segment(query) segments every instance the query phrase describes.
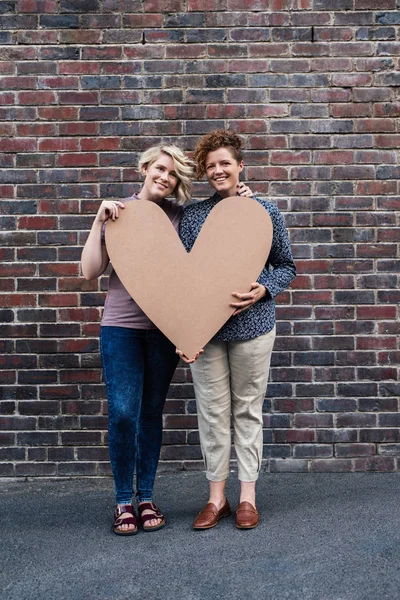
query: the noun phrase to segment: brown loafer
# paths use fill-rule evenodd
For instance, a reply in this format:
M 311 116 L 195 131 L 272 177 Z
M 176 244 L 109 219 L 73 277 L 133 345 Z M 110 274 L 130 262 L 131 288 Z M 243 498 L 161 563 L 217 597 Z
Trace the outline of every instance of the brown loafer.
M 236 513 L 236 526 L 240 529 L 250 529 L 254 528 L 258 525 L 259 521 L 259 514 L 257 510 L 251 503 L 245 501 L 240 503 Z
M 215 526 L 221 518 L 227 517 L 231 514 L 231 510 L 228 501 L 226 500 L 224 505 L 219 511 L 213 503 L 208 503 L 202 511 L 198 515 L 195 520 L 193 524 L 193 529 L 202 530 L 211 528 Z

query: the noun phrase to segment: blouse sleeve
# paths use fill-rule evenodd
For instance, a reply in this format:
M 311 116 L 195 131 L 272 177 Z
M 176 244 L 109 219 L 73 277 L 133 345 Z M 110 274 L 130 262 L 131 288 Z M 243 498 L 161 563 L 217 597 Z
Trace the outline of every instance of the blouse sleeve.
M 272 271 L 266 266 L 259 278 L 258 282 L 265 286 L 271 298 L 274 298 L 276 295 L 285 290 L 296 277 L 296 267 L 293 258 L 287 229 L 282 216 L 277 208 L 273 206 L 272 210 L 269 211 L 273 225 L 273 239 L 270 253 L 267 264 L 272 265 Z

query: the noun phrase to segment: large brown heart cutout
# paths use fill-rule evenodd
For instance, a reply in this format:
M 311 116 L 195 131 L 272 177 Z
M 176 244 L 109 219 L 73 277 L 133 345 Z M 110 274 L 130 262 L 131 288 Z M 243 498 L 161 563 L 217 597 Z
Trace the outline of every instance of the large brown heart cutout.
M 193 357 L 214 335 L 236 310 L 228 305 L 231 301 L 237 301 L 231 294 L 235 292 L 243 293 L 249 291 L 250 283 L 257 280 L 267 260 L 272 242 L 273 228 L 269 214 L 261 204 L 252 198 L 240 197 L 230 197 L 220 201 L 210 212 L 190 253 L 186 251 L 166 214 L 155 202 L 137 200 L 127 203 L 116 222 L 109 221 L 106 228 L 106 247 L 112 264 L 125 288 L 154 324 L 188 357 Z

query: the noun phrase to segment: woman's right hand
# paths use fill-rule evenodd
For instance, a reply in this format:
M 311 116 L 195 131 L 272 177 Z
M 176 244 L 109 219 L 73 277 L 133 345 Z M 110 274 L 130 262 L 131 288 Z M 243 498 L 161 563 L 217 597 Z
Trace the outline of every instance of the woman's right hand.
M 199 358 L 200 354 L 204 352 L 204 350 L 202 349 L 196 353 L 194 357 L 190 359 L 185 355 L 184 355 L 182 351 L 177 348 L 176 349 L 176 354 L 178 354 L 183 361 L 188 364 L 192 364 L 193 363 Z
M 104 200 L 101 204 L 96 215 L 95 220 L 101 224 L 105 223 L 109 219 L 114 221 L 118 218 L 119 214 L 119 208 L 125 208 L 124 202 L 109 200 Z

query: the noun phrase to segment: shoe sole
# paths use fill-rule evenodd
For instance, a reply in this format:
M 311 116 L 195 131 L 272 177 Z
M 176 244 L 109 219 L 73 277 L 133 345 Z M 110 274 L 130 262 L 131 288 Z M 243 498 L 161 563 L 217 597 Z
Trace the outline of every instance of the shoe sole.
M 243 530 L 253 529 L 257 527 L 259 523 L 254 524 L 256 525 L 246 526 L 242 526 L 236 525 L 237 528 Z
M 229 512 L 222 515 L 218 518 L 215 524 L 208 526 L 202 527 L 198 527 L 192 526 L 193 530 L 207 530 L 212 528 L 215 527 L 222 518 L 225 518 L 231 515 L 231 511 L 229 511 Z
M 132 531 L 119 531 L 115 529 L 112 527 L 111 529 L 114 534 L 120 536 L 129 536 L 136 535 L 138 532 L 138 528 Z

